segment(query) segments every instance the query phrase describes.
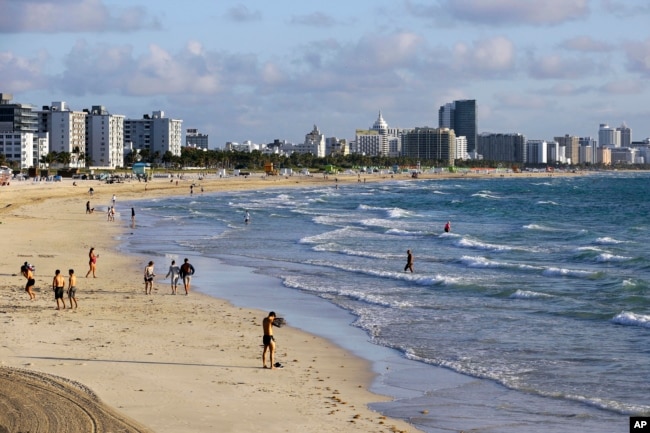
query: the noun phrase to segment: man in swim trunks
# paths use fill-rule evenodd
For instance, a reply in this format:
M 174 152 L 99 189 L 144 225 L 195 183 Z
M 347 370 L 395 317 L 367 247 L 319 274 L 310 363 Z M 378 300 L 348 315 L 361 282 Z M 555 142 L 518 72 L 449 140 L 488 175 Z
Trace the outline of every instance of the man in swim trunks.
M 264 334 L 263 339 L 263 344 L 264 346 L 262 358 L 263 362 L 263 368 L 274 368 L 274 362 L 275 342 L 272 329 L 273 323 L 276 317 L 275 312 L 271 311 L 266 318 L 263 319 L 263 330 Z M 267 351 L 269 352 L 270 365 L 271 366 L 267 367 L 265 360 Z
M 52 287 L 55 294 L 55 300 L 57 304 L 57 310 L 60 310 L 59 303 L 59 299 L 63 305 L 63 309 L 65 309 L 65 303 L 63 299 L 64 288 L 65 284 L 65 278 L 61 275 L 60 270 L 57 269 L 53 280 Z
M 195 272 L 194 266 L 190 264 L 188 258 L 185 258 L 182 266 L 181 264 L 179 276 L 183 281 L 186 295 L 188 295 L 191 287 L 191 279 Z
M 69 269 L 68 295 L 70 303 L 70 307 L 72 310 L 73 306 L 73 302 L 74 304 L 74 308 L 77 308 L 76 291 L 76 276 L 73 269 Z
M 29 296 L 30 296 L 30 300 L 35 300 L 36 298 L 35 294 L 33 293 L 32 289 L 35 284 L 35 280 L 33 276 L 32 268 L 27 261 L 21 267 L 21 272 L 23 276 L 27 279 L 27 283 L 25 289 Z

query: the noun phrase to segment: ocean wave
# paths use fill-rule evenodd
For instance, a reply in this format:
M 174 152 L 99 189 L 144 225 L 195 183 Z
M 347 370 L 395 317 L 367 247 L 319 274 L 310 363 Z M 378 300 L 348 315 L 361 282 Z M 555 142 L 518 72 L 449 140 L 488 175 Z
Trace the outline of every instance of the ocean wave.
M 504 262 L 492 260 L 486 258 L 481 256 L 462 256 L 460 261 L 468 267 L 481 268 L 512 269 L 539 271 L 545 269 L 542 267 L 529 265 L 525 264 Z
M 558 206 L 559 204 L 553 201 L 539 201 L 535 203 L 537 204 L 546 205 L 546 204 L 551 205 Z
M 641 327 L 650 328 L 650 315 L 645 315 L 628 312 L 623 311 L 615 316 L 612 320 L 612 322 L 620 325 L 631 326 L 637 326 Z
M 614 262 L 627 261 L 632 259 L 632 257 L 620 256 L 608 253 L 601 253 L 603 254 L 599 254 L 596 258 L 596 261 L 601 262 Z
M 358 290 L 348 289 L 341 289 L 336 287 L 319 285 L 311 287 L 311 286 L 292 277 L 282 277 L 284 287 L 302 290 L 321 295 L 330 295 L 341 296 L 358 301 L 373 305 L 378 305 L 383 307 L 398 308 L 407 308 L 415 306 L 410 302 L 405 300 L 395 299 L 391 299 L 384 295 L 377 293 L 371 293 Z
M 497 196 L 493 195 L 488 191 L 481 191 L 470 195 L 473 197 L 477 197 L 491 199 L 501 199 L 502 197 Z
M 597 244 L 606 245 L 613 245 L 618 244 L 625 243 L 625 241 L 617 240 L 613 238 L 609 237 L 603 237 L 596 239 L 595 243 Z
M 553 267 L 547 267 L 542 273 L 543 275 L 552 277 L 559 276 L 565 276 L 581 278 L 589 278 L 597 276 L 596 272 L 581 270 L 563 268 Z
M 471 248 L 488 250 L 503 251 L 510 251 L 514 248 L 509 246 L 503 245 L 491 244 L 465 238 L 461 238 L 457 244 L 462 247 L 467 247 Z
M 532 291 L 530 291 L 518 289 L 514 293 L 510 295 L 510 298 L 515 299 L 524 299 L 545 298 L 550 298 L 554 296 L 548 294 Z
M 523 228 L 527 230 L 548 231 L 558 231 L 558 229 L 556 228 L 546 226 L 537 224 L 527 224 L 529 225 L 524 225 Z

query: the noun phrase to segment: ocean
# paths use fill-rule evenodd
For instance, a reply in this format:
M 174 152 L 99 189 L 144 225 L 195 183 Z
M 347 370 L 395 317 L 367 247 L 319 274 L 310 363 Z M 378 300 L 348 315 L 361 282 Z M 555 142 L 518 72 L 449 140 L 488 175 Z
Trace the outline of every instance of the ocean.
M 650 173 L 610 172 L 577 177 L 497 177 L 482 179 L 397 180 L 337 185 L 332 176 L 319 187 L 297 187 L 196 194 L 128 203 L 137 208 L 137 227 L 123 237 L 124 250 L 156 262 L 158 274 L 165 273 L 171 259 L 190 257 L 197 270 L 194 289 L 244 306 L 277 311 L 292 325 L 326 337 L 375 362 L 378 378 L 374 390 L 394 396 L 394 401 L 371 406 L 386 415 L 406 419 L 427 433 L 469 430 L 477 432 L 628 432 L 630 416 L 650 416 L 650 296 Z M 414 273 L 404 271 L 407 249 L 414 254 Z M 244 224 L 245 211 L 250 211 L 251 223 Z M 447 234 L 442 227 L 450 220 L 452 230 Z M 250 273 L 242 279 L 242 268 Z

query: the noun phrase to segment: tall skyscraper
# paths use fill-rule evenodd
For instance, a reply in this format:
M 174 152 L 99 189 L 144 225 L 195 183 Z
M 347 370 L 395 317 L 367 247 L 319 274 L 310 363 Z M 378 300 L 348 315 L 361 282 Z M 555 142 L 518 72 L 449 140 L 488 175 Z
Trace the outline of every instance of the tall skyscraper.
M 615 129 L 619 132 L 620 136 L 620 146 L 623 147 L 630 147 L 632 142 L 632 136 L 631 129 L 623 122 L 621 126 Z
M 449 128 L 454 130 L 456 136 L 465 136 L 467 139 L 467 150 L 470 154 L 477 151 L 477 137 L 478 133 L 477 120 L 477 111 L 476 100 L 459 100 L 446 104 L 440 107 L 439 112 L 439 128 Z
M 579 164 L 580 146 L 580 141 L 579 137 L 566 134 L 564 137 L 558 136 L 553 139 L 559 143 L 560 147 L 564 147 L 565 151 L 565 157 L 568 163 L 575 165 Z

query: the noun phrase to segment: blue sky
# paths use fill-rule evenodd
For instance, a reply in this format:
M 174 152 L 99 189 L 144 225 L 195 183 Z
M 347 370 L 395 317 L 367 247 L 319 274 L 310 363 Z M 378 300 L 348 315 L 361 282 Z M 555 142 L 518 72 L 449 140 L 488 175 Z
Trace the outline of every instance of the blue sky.
M 479 132 L 520 132 L 532 139 L 546 139 L 565 134 L 596 137 L 600 122 L 614 127 L 626 122 L 636 141 L 650 136 L 650 1 L 637 0 L 331 0 L 324 2 L 288 0 L 261 1 L 175 0 L 0 0 L 0 92 L 13 93 L 15 101 L 40 106 L 63 100 L 76 110 L 103 104 L 110 112 L 134 118 L 162 109 L 169 117 L 183 119 L 183 128 L 195 128 L 210 135 L 210 148 L 222 147 L 226 141 L 267 143 L 277 138 L 301 143 L 315 123 L 326 136 L 353 139 L 355 129 L 371 127 L 380 109 L 390 127 L 437 126 L 438 106 L 456 99 L 476 99 L 479 107 Z

